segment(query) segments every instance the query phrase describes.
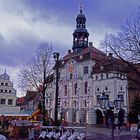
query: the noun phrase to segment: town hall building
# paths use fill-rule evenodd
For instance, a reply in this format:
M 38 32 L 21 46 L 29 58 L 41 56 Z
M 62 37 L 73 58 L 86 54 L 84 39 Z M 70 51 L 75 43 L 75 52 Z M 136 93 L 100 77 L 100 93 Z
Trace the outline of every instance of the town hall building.
M 68 52 L 63 58 L 59 67 L 59 71 L 60 75 L 59 80 L 59 97 L 58 95 L 59 103 L 58 109 L 59 117 L 63 118 L 70 123 L 77 123 L 81 122 L 87 124 L 97 124 L 103 123 L 103 120 L 105 108 L 102 108 L 100 102 L 102 95 L 105 95 L 108 100 L 107 108 L 113 107 L 114 113 L 117 114 L 120 108 L 116 108 L 114 105 L 114 101 L 119 98 L 124 102 L 121 107 L 124 111 L 126 115 L 128 111 L 128 99 L 127 82 L 127 78 L 125 74 L 120 70 L 122 67 L 122 62 L 116 58 L 113 57 L 112 54 L 107 55 L 103 52 L 93 46 L 92 42 L 89 42 L 89 33 L 86 28 L 86 17 L 81 7 L 80 12 L 76 18 L 76 28 L 73 33 L 73 44 L 72 49 L 68 50 Z M 46 108 L 50 117 L 54 118 L 55 96 L 55 79 L 48 87 L 46 91 Z

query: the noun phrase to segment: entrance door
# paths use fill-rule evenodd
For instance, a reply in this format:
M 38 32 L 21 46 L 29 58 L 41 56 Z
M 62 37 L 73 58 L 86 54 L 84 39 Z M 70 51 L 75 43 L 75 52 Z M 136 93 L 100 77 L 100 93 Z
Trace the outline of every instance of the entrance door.
M 96 124 L 103 124 L 103 116 L 101 111 L 100 110 L 96 110 Z

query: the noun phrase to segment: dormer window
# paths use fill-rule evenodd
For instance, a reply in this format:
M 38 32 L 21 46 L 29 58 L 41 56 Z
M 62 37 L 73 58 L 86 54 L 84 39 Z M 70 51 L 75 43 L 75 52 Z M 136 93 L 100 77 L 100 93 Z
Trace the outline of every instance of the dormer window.
M 85 66 L 84 69 L 84 74 L 88 74 L 88 66 Z
M 108 73 L 106 73 L 106 77 L 108 80 Z
M 103 72 L 101 75 L 101 79 L 103 79 Z
M 70 75 L 70 81 L 73 77 L 73 74 L 71 72 Z

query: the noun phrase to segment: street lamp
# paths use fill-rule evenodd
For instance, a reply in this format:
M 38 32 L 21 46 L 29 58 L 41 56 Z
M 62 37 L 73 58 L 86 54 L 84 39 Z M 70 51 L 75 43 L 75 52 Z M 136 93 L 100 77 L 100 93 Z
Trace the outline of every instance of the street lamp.
M 109 99 L 107 95 L 105 95 L 104 91 L 101 96 L 99 98 L 100 104 L 102 109 L 107 109 L 109 106 L 109 108 L 106 113 L 107 117 L 108 117 L 108 121 L 111 126 L 111 130 L 112 140 L 114 140 L 114 127 L 113 129 L 114 125 L 113 127 L 114 118 L 114 114 L 112 110 L 112 106 L 109 105 Z
M 109 99 L 107 95 L 105 95 L 104 91 L 101 96 L 99 98 L 100 104 L 102 109 L 107 109 L 109 101 Z
M 114 101 L 115 102 L 110 102 L 109 104 L 109 99 L 107 95 L 105 95 L 104 91 L 103 94 L 99 97 L 100 103 L 102 109 L 106 109 L 109 108 L 106 113 L 106 114 L 108 118 L 108 120 L 111 126 L 111 130 L 112 140 L 114 140 L 114 123 L 113 125 L 114 119 L 114 114 L 113 110 L 115 105 L 116 110 L 119 110 L 118 115 L 118 119 L 120 124 L 124 124 L 123 123 L 124 112 L 123 109 L 121 109 L 123 106 L 124 101 L 123 99 L 119 97 L 119 94 L 117 97 Z
M 121 132 L 121 126 L 123 125 L 124 119 L 124 110 L 122 109 L 124 101 L 123 99 L 119 97 L 119 94 L 115 100 L 114 99 L 114 104 L 117 111 L 118 109 L 118 116 L 117 114 L 118 118 L 118 127 Z
M 122 108 L 124 101 L 123 99 L 119 97 L 119 94 L 115 100 L 114 99 L 114 104 L 116 109 L 119 110 Z
M 56 92 L 55 97 L 55 108 L 54 117 L 55 125 L 59 125 L 56 123 L 58 123 L 57 118 L 58 120 L 58 90 L 59 90 L 58 86 L 59 72 L 59 58 L 60 54 L 58 52 L 54 52 L 53 55 L 53 57 L 55 61 L 56 77 L 56 90 L 55 94 Z

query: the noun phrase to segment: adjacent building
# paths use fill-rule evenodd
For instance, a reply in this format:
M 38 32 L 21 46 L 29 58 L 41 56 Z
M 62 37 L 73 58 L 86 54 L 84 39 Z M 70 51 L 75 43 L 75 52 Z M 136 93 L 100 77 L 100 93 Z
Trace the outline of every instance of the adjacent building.
M 19 114 L 20 112 L 20 106 L 19 108 L 16 104 L 17 97 L 16 96 L 16 91 L 13 87 L 13 83 L 10 80 L 10 76 L 6 73 L 6 69 L 4 73 L 5 74 L 0 75 L 0 112 L 1 116 L 3 114 Z

